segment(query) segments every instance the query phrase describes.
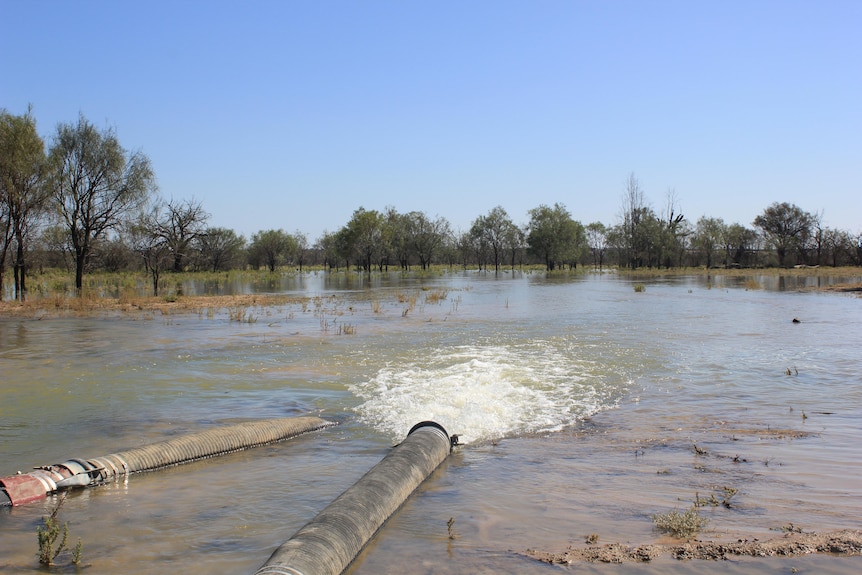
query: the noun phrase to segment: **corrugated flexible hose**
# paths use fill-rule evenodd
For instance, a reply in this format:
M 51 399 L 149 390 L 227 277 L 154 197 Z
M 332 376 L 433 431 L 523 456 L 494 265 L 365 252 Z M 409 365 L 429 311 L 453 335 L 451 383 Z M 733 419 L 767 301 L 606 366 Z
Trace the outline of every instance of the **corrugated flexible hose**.
M 36 468 L 32 472 L 0 478 L 0 505 L 20 505 L 45 498 L 50 493 L 64 488 L 94 485 L 137 472 L 154 470 L 285 440 L 301 434 L 336 424 L 317 417 L 294 417 L 245 422 L 195 433 L 141 447 L 90 459 L 70 459 L 62 463 Z

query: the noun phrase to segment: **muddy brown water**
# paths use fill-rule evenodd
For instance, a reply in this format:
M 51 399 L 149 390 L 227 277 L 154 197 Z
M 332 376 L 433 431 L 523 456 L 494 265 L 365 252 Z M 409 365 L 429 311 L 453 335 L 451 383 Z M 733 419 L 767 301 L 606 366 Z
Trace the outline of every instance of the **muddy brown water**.
M 0 476 L 75 457 L 93 457 L 211 427 L 251 419 L 312 414 L 339 421 L 339 426 L 278 444 L 133 477 L 126 481 L 70 493 L 58 514 L 68 524 L 71 545 L 80 537 L 89 573 L 254 573 L 274 549 L 378 461 L 419 420 L 434 419 L 466 441 L 387 524 L 352 567 L 350 573 L 641 573 L 858 573 L 860 557 L 742 559 L 717 563 L 661 558 L 651 564 L 552 566 L 529 559 L 527 550 L 561 551 L 594 535 L 602 543 L 642 544 L 673 541 L 654 528 L 651 515 L 690 507 L 697 496 L 708 502 L 700 511 L 710 521 L 701 539 L 778 538 L 788 526 L 810 532 L 862 528 L 862 302 L 853 296 L 795 291 L 815 280 L 760 278 L 761 289 L 750 289 L 751 278 L 680 277 L 640 279 L 647 289 L 635 293 L 632 280 L 610 274 L 565 278 L 531 274 L 459 273 L 426 277 L 393 275 L 370 282 L 308 275 L 277 288 L 310 296 L 308 303 L 242 310 L 214 310 L 191 314 L 142 313 L 80 318 L 0 318 Z M 56 502 L 52 500 L 0 511 L 0 573 L 38 572 L 36 528 Z

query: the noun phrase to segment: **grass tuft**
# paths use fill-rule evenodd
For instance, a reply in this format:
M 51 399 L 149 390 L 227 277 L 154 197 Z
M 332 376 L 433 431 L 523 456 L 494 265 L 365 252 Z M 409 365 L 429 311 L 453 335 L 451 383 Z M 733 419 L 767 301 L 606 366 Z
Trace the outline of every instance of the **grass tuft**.
M 690 539 L 697 535 L 708 523 L 708 519 L 700 516 L 697 506 L 693 506 L 682 513 L 675 509 L 667 513 L 652 515 L 652 519 L 657 528 L 670 534 L 675 537 L 682 539 Z

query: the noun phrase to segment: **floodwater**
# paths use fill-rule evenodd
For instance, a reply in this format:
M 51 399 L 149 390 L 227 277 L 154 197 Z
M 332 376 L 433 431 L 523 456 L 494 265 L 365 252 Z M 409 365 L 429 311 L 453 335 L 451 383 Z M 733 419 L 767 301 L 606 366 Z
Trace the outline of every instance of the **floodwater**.
M 87 573 L 253 573 L 273 550 L 372 467 L 419 421 L 433 419 L 464 442 L 385 526 L 350 569 L 350 574 L 395 573 L 704 573 L 777 574 L 791 571 L 845 575 L 862 571 L 862 557 L 742 559 L 719 563 L 662 559 L 651 564 L 551 566 L 528 559 L 527 550 L 562 551 L 594 534 L 599 543 L 641 544 L 672 541 L 654 528 L 651 515 L 690 507 L 697 497 L 709 522 L 702 539 L 779 538 L 783 530 L 828 531 L 862 526 L 862 299 L 840 294 L 797 291 L 818 278 L 757 278 L 762 289 L 751 289 L 751 278 L 715 277 L 640 278 L 644 292 L 633 290 L 634 279 L 608 274 L 549 276 L 541 274 L 463 272 L 442 275 L 332 276 L 309 274 L 255 291 L 286 291 L 309 298 L 272 307 L 175 313 L 142 312 L 87 318 L 0 318 L 0 477 L 73 458 L 91 458 L 207 428 L 246 420 L 316 414 L 340 425 L 277 444 L 132 477 L 126 481 L 70 492 L 57 516 L 69 526 L 69 546 L 81 539 Z M 36 528 L 57 503 L 53 499 L 0 511 L 0 573 L 38 572 Z

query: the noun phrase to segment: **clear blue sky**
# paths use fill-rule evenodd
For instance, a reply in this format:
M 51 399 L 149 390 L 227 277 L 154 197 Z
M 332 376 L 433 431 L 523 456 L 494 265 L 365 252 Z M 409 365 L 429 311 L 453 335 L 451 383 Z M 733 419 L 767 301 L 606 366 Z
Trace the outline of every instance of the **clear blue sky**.
M 0 107 L 23 114 L 29 103 L 48 142 L 59 122 L 75 122 L 80 112 L 99 127 L 114 127 L 124 147 L 143 151 L 152 159 L 163 197 L 201 200 L 213 224 L 245 234 L 272 228 L 305 232 L 311 241 L 346 224 L 355 208 L 413 210 L 446 217 L 456 229 L 467 229 L 473 219 L 500 204 L 519 225 L 528 221 L 527 209 L 561 201 L 578 221 L 616 223 L 626 176 L 635 172 L 653 209 L 662 211 L 670 188 L 692 224 L 703 214 L 747 225 L 773 201 L 789 201 L 812 213 L 821 211 L 828 226 L 862 233 L 862 1 L 644 1 L 369 1 L 0 1 Z

